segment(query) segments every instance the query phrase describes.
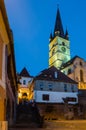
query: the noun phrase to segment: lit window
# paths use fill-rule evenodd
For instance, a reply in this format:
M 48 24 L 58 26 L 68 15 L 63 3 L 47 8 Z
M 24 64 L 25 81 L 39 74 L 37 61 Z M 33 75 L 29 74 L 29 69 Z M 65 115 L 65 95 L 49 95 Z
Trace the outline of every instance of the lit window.
M 64 91 L 67 92 L 67 84 L 64 84 Z

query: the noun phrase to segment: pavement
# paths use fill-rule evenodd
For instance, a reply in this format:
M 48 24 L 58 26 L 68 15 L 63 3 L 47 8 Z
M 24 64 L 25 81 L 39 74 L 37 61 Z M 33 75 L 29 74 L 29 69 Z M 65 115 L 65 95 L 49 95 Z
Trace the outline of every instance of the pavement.
M 10 128 L 7 130 L 86 130 L 86 120 L 71 120 L 67 121 L 45 121 L 43 128 L 39 128 L 35 127 L 37 128 L 33 127 L 23 128 L 24 127 L 18 128 Z

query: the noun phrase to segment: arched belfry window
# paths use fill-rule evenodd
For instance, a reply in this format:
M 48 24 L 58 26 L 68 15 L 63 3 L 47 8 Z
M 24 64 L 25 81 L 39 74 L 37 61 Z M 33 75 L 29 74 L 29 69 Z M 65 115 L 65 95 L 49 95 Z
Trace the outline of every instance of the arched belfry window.
M 62 42 L 62 45 L 65 46 L 65 44 L 66 43 Z
M 84 71 L 80 70 L 80 81 L 84 82 L 83 81 L 83 72 Z

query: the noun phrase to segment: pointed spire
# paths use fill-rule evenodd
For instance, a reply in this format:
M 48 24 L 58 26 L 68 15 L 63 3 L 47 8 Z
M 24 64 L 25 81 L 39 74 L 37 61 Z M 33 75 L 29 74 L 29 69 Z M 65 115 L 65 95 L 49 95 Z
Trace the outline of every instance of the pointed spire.
M 65 35 L 65 39 L 69 40 L 68 30 L 66 29 Z
M 20 76 L 29 77 L 30 77 L 30 75 L 26 68 L 24 67 L 20 73 Z
M 54 32 L 54 36 L 57 36 L 55 35 L 59 36 L 64 37 L 64 32 L 61 19 L 59 8 L 58 7 L 57 13 L 55 25 Z
M 53 39 L 52 32 L 50 34 L 49 41 L 51 41 Z

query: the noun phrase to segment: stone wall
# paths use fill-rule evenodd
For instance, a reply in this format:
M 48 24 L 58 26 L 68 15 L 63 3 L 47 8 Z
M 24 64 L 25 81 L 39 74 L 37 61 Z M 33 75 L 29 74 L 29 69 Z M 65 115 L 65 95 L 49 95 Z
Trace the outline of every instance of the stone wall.
M 50 104 L 44 103 L 46 104 L 37 104 L 39 111 L 41 116 L 44 116 L 44 119 L 47 120 L 57 120 L 70 118 L 74 118 L 74 107 L 71 105 L 66 106 L 68 105 L 65 106 L 64 104 Z

